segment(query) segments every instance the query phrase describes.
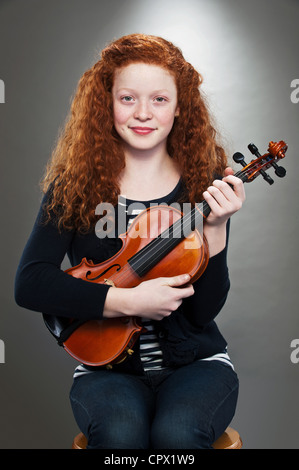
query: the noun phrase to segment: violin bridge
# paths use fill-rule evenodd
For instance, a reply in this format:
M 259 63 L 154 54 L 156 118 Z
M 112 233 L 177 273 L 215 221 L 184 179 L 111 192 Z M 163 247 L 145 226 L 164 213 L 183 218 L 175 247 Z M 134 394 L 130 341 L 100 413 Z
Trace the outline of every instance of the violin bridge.
M 105 278 L 104 281 L 105 284 L 115 287 L 115 285 L 113 281 Z

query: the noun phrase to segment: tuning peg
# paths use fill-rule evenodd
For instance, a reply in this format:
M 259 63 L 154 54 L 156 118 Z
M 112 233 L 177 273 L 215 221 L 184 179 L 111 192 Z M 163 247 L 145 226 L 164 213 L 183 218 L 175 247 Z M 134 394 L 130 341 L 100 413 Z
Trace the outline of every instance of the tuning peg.
M 261 155 L 258 150 L 258 148 L 254 145 L 256 144 L 250 143 L 248 146 L 248 148 L 252 154 L 258 156 L 256 157 L 260 157 Z
M 274 162 L 271 163 L 271 164 L 275 169 L 275 173 L 279 178 L 280 176 L 280 178 L 285 176 L 286 174 L 286 169 L 284 167 L 280 166 L 279 166 Z
M 233 156 L 233 160 L 237 163 L 242 165 L 244 167 L 247 165 L 245 161 L 245 158 L 243 154 L 239 152 L 236 152 Z
M 252 154 L 258 157 L 261 157 L 261 155 L 258 150 L 258 148 L 254 145 L 256 144 L 250 143 L 248 146 L 248 148 Z M 272 185 L 274 182 L 274 181 L 263 169 L 259 170 L 260 173 L 263 177 L 268 183 L 268 184 Z
M 262 175 L 266 182 L 267 180 L 268 184 L 272 185 L 274 182 L 274 180 L 263 170 L 259 170 L 260 174 Z

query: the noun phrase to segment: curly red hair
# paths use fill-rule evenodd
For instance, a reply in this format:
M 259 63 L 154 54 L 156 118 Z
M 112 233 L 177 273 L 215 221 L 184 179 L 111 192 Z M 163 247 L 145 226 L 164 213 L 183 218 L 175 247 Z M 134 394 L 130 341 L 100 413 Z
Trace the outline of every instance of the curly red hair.
M 160 37 L 140 34 L 132 34 L 114 41 L 103 50 L 99 61 L 83 74 L 72 103 L 69 117 L 58 141 L 46 170 L 42 185 L 44 192 L 52 187 L 52 197 L 47 207 L 48 213 L 53 212 L 58 218 L 58 225 L 66 229 L 76 228 L 81 231 L 88 231 L 95 222 L 95 208 L 101 201 L 116 204 L 120 193 L 118 178 L 125 165 L 125 160 L 121 140 L 114 127 L 112 100 L 112 89 L 115 70 L 135 62 L 140 62 L 157 65 L 165 68 L 174 76 L 177 88 L 180 113 L 176 119 L 168 139 L 168 153 L 178 163 L 190 202 L 194 203 L 202 200 L 202 192 L 212 183 L 216 173 L 222 175 L 226 164 L 225 150 L 216 142 L 216 132 L 211 120 L 207 106 L 200 90 L 202 77 L 184 58 L 180 50 L 170 42 Z

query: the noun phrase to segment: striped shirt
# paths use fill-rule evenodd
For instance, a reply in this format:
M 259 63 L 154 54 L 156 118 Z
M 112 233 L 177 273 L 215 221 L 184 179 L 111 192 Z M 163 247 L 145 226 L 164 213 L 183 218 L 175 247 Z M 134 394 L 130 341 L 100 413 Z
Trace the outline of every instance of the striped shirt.
M 140 335 L 140 355 L 143 366 L 144 371 L 158 369 L 162 368 L 162 353 L 157 336 L 154 329 L 154 325 L 152 321 L 148 320 L 142 319 L 142 323 L 146 330 L 145 332 Z
M 143 320 L 142 322 L 143 326 L 148 330 L 140 336 L 140 355 L 143 366 L 143 368 L 145 371 L 163 368 L 162 363 L 163 358 L 159 343 L 158 338 L 154 330 L 153 322 L 149 320 Z M 199 359 L 201 361 L 207 361 L 216 360 L 224 363 L 230 366 L 234 369 L 233 365 L 229 356 L 226 350 L 221 353 L 216 354 L 207 358 Z

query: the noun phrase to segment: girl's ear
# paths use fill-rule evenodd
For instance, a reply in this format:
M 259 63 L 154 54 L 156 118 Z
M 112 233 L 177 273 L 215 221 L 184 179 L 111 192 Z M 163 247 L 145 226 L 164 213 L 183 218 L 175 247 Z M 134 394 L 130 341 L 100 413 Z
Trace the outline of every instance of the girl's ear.
M 180 113 L 180 111 L 179 107 L 177 107 L 175 113 L 175 117 L 178 117 Z

